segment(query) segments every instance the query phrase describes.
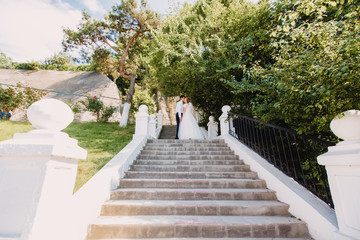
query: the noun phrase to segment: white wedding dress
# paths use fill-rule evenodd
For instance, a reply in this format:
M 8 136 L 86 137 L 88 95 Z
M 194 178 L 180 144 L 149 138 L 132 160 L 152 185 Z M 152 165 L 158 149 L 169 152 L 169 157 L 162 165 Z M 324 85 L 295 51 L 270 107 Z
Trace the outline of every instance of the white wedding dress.
M 195 115 L 195 111 L 192 104 L 190 102 L 189 104 L 185 104 L 184 107 L 186 110 L 183 117 L 179 127 L 179 139 L 204 139 L 200 128 L 194 116 Z

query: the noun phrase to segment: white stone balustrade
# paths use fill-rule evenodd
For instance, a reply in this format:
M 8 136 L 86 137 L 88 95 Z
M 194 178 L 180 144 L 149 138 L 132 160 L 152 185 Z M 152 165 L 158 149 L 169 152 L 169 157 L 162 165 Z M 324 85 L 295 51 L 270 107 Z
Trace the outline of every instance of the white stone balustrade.
M 209 119 L 209 121 L 207 125 L 208 127 L 208 138 L 211 139 L 212 139 L 218 136 L 218 124 L 215 120 L 213 116 L 210 116 Z
M 157 128 L 162 128 L 163 124 L 163 111 L 161 110 L 159 110 L 157 118 L 158 125 L 157 123 Z
M 149 130 L 148 137 L 152 139 L 158 138 L 157 137 L 156 130 L 157 130 L 156 128 L 157 122 L 155 118 L 156 118 L 155 114 L 151 114 L 149 117 L 149 128 L 148 128 Z
M 149 138 L 155 139 L 158 138 L 162 128 L 162 124 L 163 114 L 161 110 L 159 112 L 156 121 L 156 117 L 153 113 L 149 116 L 148 112 L 148 108 L 146 105 L 142 105 L 139 107 L 139 111 L 135 116 L 136 120 L 135 133 L 133 137 L 133 138 L 138 137 L 146 136 Z
M 222 114 L 219 118 L 220 124 L 221 135 L 224 135 L 229 134 L 229 129 L 228 114 L 231 109 L 231 107 L 227 105 L 226 105 L 222 107 Z
M 158 138 L 162 129 L 163 125 L 163 111 L 161 110 L 159 110 L 157 118 L 157 124 L 156 135 L 157 137 L 155 138 Z
M 63 102 L 53 99 L 44 99 L 32 104 L 27 111 L 28 119 L 36 129 L 28 132 L 15 134 L 13 139 L 1 142 L 0 143 L 0 238 L 8 238 L 32 240 L 61 239 L 61 233 L 66 225 L 68 210 L 72 195 L 77 171 L 77 160 L 86 158 L 87 152 L 77 145 L 77 140 L 70 138 L 67 134 L 60 131 L 68 126 L 74 120 L 72 110 Z
M 329 148 L 328 152 L 318 157 L 318 163 L 326 167 L 331 193 L 335 208 L 336 216 L 338 221 L 339 231 L 343 234 L 351 237 L 355 239 L 360 239 L 360 110 L 349 110 L 333 119 L 330 125 L 331 130 L 340 138 L 344 140 L 335 146 Z
M 141 136 L 147 136 L 148 134 L 148 122 L 149 120 L 148 107 L 144 105 L 141 105 L 139 108 L 139 112 L 135 115 L 136 121 L 135 132 L 134 137 Z

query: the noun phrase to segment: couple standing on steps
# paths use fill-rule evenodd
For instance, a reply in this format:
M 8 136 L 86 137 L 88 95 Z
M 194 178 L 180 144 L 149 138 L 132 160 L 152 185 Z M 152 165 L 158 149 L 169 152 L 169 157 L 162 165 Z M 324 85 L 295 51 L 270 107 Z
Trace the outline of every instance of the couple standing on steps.
M 180 101 L 177 102 L 176 107 L 176 118 L 177 126 L 176 135 L 175 139 L 202 139 L 204 138 L 201 131 L 195 118 L 195 111 L 191 102 L 190 98 L 183 95 L 180 96 Z

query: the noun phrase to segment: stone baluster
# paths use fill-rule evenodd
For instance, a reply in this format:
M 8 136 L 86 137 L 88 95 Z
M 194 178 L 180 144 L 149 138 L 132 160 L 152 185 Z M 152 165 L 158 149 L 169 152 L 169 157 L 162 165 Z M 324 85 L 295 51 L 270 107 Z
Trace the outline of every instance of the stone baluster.
M 161 129 L 163 125 L 163 111 L 161 110 L 159 110 L 157 118 L 157 124 L 158 122 L 157 127 L 159 129 Z
M 12 139 L 0 143 L 0 237 L 14 237 L 18 239 L 34 240 L 51 239 L 62 239 L 62 231 L 66 228 L 67 218 L 70 214 L 70 207 L 77 170 L 77 163 L 79 159 L 86 159 L 87 151 L 77 146 L 77 140 L 71 138 L 61 130 L 67 127 L 73 120 L 74 116 L 72 110 L 63 102 L 53 99 L 44 99 L 32 104 L 27 111 L 28 120 L 37 129 L 24 133 L 16 133 Z
M 219 119 L 220 123 L 221 136 L 222 135 L 230 134 L 229 133 L 229 129 L 228 114 L 231 109 L 231 107 L 227 105 L 226 105 L 222 107 L 222 112 L 223 112 Z
M 157 123 L 156 134 L 156 138 L 158 138 L 159 137 L 162 130 L 163 124 L 163 111 L 161 110 L 159 110 L 157 118 Z
M 156 138 L 156 126 L 157 122 L 155 118 L 157 117 L 153 114 L 151 114 L 149 118 L 149 126 L 148 130 L 149 128 L 148 136 L 149 138 L 154 139 Z
M 209 121 L 207 125 L 208 127 L 208 138 L 211 139 L 217 136 L 218 136 L 218 124 L 219 123 L 215 122 L 215 118 L 212 116 L 210 116 L 209 119 Z
M 360 155 L 360 110 L 350 110 L 341 114 L 333 119 L 330 125 L 331 130 L 340 138 L 344 140 L 335 146 L 329 147 L 328 152 L 318 157 L 318 163 L 326 167 L 332 197 L 338 222 L 339 231 L 343 234 L 353 237 L 355 239 L 360 239 Z
M 149 122 L 148 107 L 144 105 L 142 105 L 139 107 L 139 111 L 135 116 L 136 120 L 135 133 L 133 137 L 133 138 L 137 137 L 141 137 L 149 135 L 148 134 L 148 128 Z

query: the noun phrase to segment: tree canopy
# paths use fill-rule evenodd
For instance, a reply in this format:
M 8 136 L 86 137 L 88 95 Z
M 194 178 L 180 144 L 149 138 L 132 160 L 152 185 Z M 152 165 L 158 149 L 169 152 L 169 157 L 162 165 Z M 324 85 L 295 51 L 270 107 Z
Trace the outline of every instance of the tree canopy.
M 221 113 L 221 107 L 226 104 L 234 104 L 242 106 L 246 109 L 250 99 L 235 96 L 231 86 L 226 83 L 225 79 L 242 79 L 246 69 L 255 63 L 262 65 L 273 62 L 272 53 L 273 49 L 270 45 L 270 39 L 269 35 L 272 17 L 269 11 L 269 4 L 265 2 L 260 4 L 256 4 L 240 1 L 200 0 L 194 5 L 185 5 L 178 14 L 168 16 L 164 21 L 160 29 L 156 33 L 153 47 L 154 51 L 152 63 L 160 91 L 167 95 L 177 95 L 181 93 L 192 97 L 194 105 L 203 110 L 205 121 L 210 114 L 219 117 Z M 249 89 L 247 95 L 252 95 L 253 90 Z
M 164 94 L 173 96 L 182 93 L 193 97 L 195 105 L 204 110 L 206 116 L 211 115 L 219 116 L 222 104 L 232 105 L 234 110 L 250 116 L 255 116 L 261 120 L 292 128 L 301 133 L 329 136 L 329 124 L 334 116 L 346 110 L 360 108 L 360 66 L 359 62 L 360 44 L 359 23 L 360 2 L 355 0 L 340 0 L 298 1 L 292 0 L 260 1 L 257 5 L 246 1 L 227 0 L 199 0 L 193 5 L 185 5 L 179 12 L 168 16 L 155 36 L 153 43 L 153 58 L 151 62 L 157 86 Z
M 359 24 L 359 1 L 278 1 L 272 7 L 273 15 L 277 16 L 276 23 L 271 30 L 271 45 L 274 49 L 273 56 L 276 62 L 263 66 L 256 64 L 247 69 L 247 77 L 240 81 L 227 81 L 234 89 L 238 96 L 242 96 L 245 89 L 254 87 L 258 94 L 251 102 L 253 115 L 259 116 L 263 121 L 270 121 L 296 129 L 299 133 L 314 134 L 327 136 L 329 132 L 329 123 L 336 115 L 346 110 L 360 108 L 360 81 L 359 55 L 360 51 Z

